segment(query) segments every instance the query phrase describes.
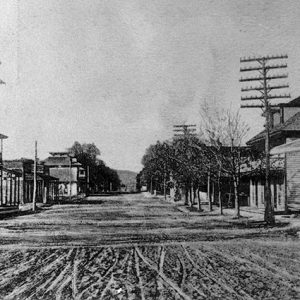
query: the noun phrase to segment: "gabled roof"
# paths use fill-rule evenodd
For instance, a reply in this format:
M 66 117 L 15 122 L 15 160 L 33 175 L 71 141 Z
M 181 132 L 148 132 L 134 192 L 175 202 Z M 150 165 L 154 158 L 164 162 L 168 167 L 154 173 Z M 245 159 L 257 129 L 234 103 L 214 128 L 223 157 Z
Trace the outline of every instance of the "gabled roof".
M 270 136 L 281 133 L 281 132 L 290 131 L 299 131 L 300 133 L 300 112 L 297 113 L 282 124 L 279 124 L 273 127 L 270 131 Z M 257 141 L 265 138 L 265 133 L 266 131 L 264 130 L 249 140 L 249 141 L 245 144 L 250 145 Z
M 53 156 L 70 156 L 70 153 L 65 151 L 59 151 L 55 152 L 48 152 Z
M 283 107 L 300 107 L 300 96 L 292 100 L 287 103 L 281 103 L 280 106 Z
M 72 161 L 72 164 L 71 161 L 71 157 L 67 156 L 51 156 L 44 160 L 44 164 L 45 166 L 62 167 L 66 166 L 69 167 L 71 162 L 72 166 L 76 166 L 78 167 L 82 165 L 82 164 L 76 161 Z
M 70 164 L 70 157 L 48 157 L 48 158 L 44 160 L 45 167 L 46 166 L 69 166 Z
M 54 177 L 60 180 L 58 181 L 61 182 L 69 182 L 70 180 L 73 181 L 77 181 L 77 178 L 75 173 L 70 171 L 69 169 L 59 168 L 51 168 L 50 171 L 50 176 Z

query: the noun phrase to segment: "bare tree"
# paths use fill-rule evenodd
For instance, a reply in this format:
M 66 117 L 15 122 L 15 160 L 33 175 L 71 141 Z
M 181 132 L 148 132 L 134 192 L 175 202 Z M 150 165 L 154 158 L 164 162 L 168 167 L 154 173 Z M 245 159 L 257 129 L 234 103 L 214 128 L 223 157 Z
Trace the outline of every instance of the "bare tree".
M 218 197 L 221 215 L 223 213 L 223 209 L 221 193 L 221 176 L 229 176 L 233 181 L 235 201 L 235 216 L 240 218 L 239 201 L 239 189 L 241 170 L 242 165 L 249 161 L 249 156 L 245 147 L 242 147 L 243 140 L 245 137 L 249 129 L 248 125 L 242 121 L 238 110 L 236 113 L 231 110 L 221 110 L 216 107 L 212 107 L 205 103 L 202 109 L 201 115 L 202 119 L 202 132 L 208 146 L 208 151 L 212 153 L 215 159 L 211 161 L 210 170 L 214 170 L 216 180 L 218 187 Z

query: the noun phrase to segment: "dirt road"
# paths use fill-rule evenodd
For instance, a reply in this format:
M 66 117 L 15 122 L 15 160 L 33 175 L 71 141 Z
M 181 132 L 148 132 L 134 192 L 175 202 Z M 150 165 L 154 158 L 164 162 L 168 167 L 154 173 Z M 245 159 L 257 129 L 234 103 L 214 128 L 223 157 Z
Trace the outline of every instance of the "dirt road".
M 94 198 L 82 204 L 58 205 L 48 208 L 37 214 L 0 221 L 0 299 L 299 299 L 300 273 L 300 246 L 299 239 L 293 239 L 277 230 L 267 230 L 254 223 L 250 228 L 232 221 L 228 221 L 228 217 L 187 215 L 178 210 L 175 205 L 156 199 L 145 198 L 140 195 L 105 198 Z

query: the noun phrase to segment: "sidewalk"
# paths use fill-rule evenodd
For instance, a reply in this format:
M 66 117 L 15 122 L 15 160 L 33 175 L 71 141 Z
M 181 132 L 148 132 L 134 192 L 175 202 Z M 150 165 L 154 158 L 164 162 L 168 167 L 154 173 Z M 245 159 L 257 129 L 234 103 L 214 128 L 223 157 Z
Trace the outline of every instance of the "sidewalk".
M 32 212 L 32 203 L 25 203 L 25 204 L 17 206 L 6 206 L 0 207 L 0 220 L 5 218 L 7 217 L 11 217 L 24 214 L 28 214 L 28 213 Z M 36 202 L 36 207 L 37 211 L 43 207 L 49 206 L 49 204 L 37 203 Z
M 1 207 L 0 208 L 0 217 L 4 216 L 2 215 L 12 214 L 18 212 L 19 210 L 18 206 L 3 206 Z
M 178 204 L 173 202 L 176 205 L 177 209 L 186 214 L 195 215 L 207 215 L 216 216 L 220 215 L 220 210 L 218 206 L 213 205 L 212 209 L 214 210 L 210 211 L 209 208 L 208 204 L 203 204 L 201 205 L 202 211 L 198 211 L 197 206 L 197 205 L 192 208 L 188 206 L 187 206 L 182 202 L 183 203 L 178 202 Z M 264 216 L 263 212 L 259 211 L 253 211 L 241 208 L 240 211 L 241 216 L 250 219 L 258 221 L 262 221 Z M 235 213 L 235 210 L 231 208 L 224 208 L 223 211 L 223 215 L 226 216 L 231 216 L 233 217 Z
M 185 205 L 184 201 L 182 200 L 175 202 L 168 196 L 166 202 L 172 203 L 180 211 L 188 216 L 204 216 L 202 215 L 209 216 L 207 215 L 214 216 L 220 216 L 219 210 L 218 206 L 213 205 L 213 211 L 209 211 L 208 207 L 208 203 L 201 203 L 202 211 L 198 211 L 198 204 L 196 204 L 192 207 Z M 253 221 L 264 221 L 264 209 L 245 206 L 240 206 L 240 214 L 242 218 L 246 218 Z M 300 215 L 293 214 L 287 215 L 282 214 L 280 215 L 275 215 L 275 220 L 278 222 L 288 222 L 291 227 L 300 227 Z M 224 208 L 223 211 L 224 216 L 230 216 L 234 217 L 235 212 L 234 208 Z M 144 193 L 147 198 L 155 197 L 153 198 L 158 198 L 164 201 L 164 196 L 160 195 L 155 196 L 148 193 Z

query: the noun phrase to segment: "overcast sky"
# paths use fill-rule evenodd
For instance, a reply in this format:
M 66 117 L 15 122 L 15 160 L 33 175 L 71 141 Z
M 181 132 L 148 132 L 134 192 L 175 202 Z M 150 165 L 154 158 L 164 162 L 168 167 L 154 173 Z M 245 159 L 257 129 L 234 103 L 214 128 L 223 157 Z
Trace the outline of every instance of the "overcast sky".
M 112 168 L 133 170 L 137 171 L 141 169 L 140 161 L 146 147 L 153 142 L 172 137 L 172 124 L 200 123 L 199 109 L 204 100 L 215 101 L 221 106 L 238 110 L 240 103 L 239 62 L 240 56 L 288 53 L 289 90 L 293 98 L 300 94 L 300 1 L 208 0 L 183 1 L 165 0 L 108 1 L 100 0 L 0 0 L 0 76 L 7 84 L 0 86 L 0 132 L 9 136 L 4 145 L 4 158 L 34 157 L 34 140 L 38 140 L 39 158 L 46 158 L 49 151 L 63 151 L 75 141 L 84 142 L 93 142 L 100 148 L 103 160 Z M 242 110 L 243 117 L 251 126 L 249 137 L 262 129 L 263 120 L 259 110 Z

